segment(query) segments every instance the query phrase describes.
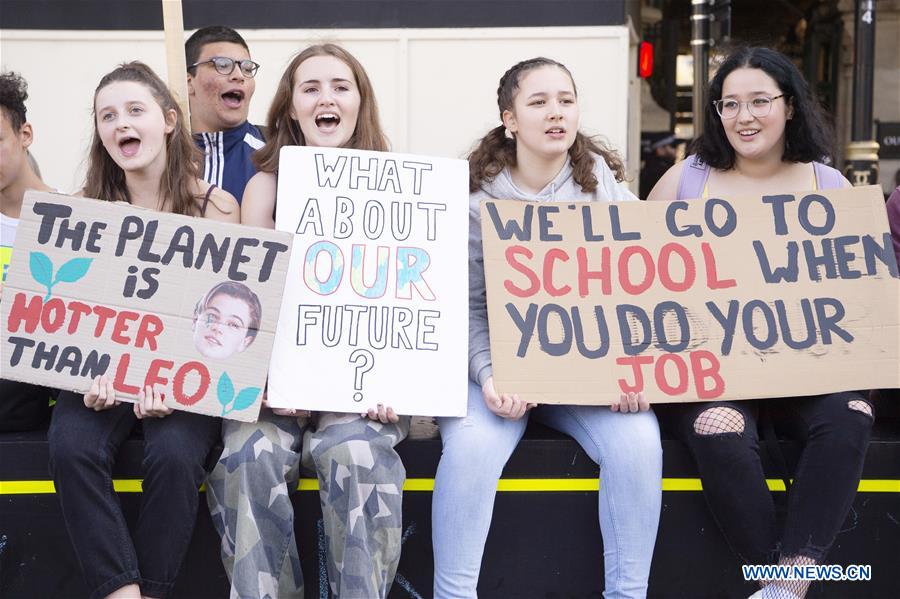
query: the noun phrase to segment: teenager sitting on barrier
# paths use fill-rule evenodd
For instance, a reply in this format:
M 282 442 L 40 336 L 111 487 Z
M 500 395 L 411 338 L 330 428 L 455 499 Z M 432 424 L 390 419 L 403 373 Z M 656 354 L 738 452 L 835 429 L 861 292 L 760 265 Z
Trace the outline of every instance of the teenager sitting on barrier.
M 222 539 L 222 558 L 232 586 L 232 596 L 303 598 L 303 582 L 294 530 L 294 514 L 289 493 L 297 487 L 300 463 L 317 471 L 327 547 L 327 571 L 332 593 L 337 597 L 386 597 L 400 559 L 402 490 L 406 472 L 394 446 L 408 434 L 410 417 L 397 417 L 391 408 L 381 405 L 367 415 L 320 413 L 310 418 L 291 409 L 262 409 L 257 423 L 223 422 L 224 451 L 208 482 L 207 497 L 214 523 Z M 287 144 L 385 151 L 389 145 L 381 128 L 374 91 L 363 66 L 346 50 L 331 43 L 306 48 L 290 62 L 280 81 L 267 118 L 269 142 L 253 157 L 260 171 L 246 186 L 241 212 L 242 223 L 274 229 L 279 150 Z M 378 513 L 364 506 L 378 493 Z
M 645 597 L 660 513 L 661 493 L 661 447 L 657 420 L 641 394 L 621 395 L 621 403 L 608 407 L 563 405 L 532 406 L 520 400 L 516 394 L 498 393 L 494 386 L 489 340 L 479 201 L 492 198 L 551 202 L 636 200 L 620 183 L 625 169 L 616 154 L 578 131 L 580 110 L 572 74 L 561 64 L 543 57 L 517 63 L 502 76 L 498 90 L 498 103 L 503 124 L 488 132 L 470 157 L 470 302 L 468 415 L 463 418 L 438 418 L 443 448 L 435 482 L 432 517 L 435 570 L 434 593 L 438 599 L 475 597 L 485 542 L 489 531 L 498 480 L 505 464 L 523 435 L 530 413 L 539 421 L 574 437 L 594 461 L 600 464 L 599 518 L 604 547 L 605 598 Z
M 24 79 L 13 72 L 0 74 L 0 294 L 3 287 L 16 235 L 25 190 L 54 191 L 44 183 L 31 165 L 28 149 L 34 140 L 32 126 L 26 119 L 27 84 Z M 22 382 L 0 379 L 0 432 L 18 432 L 45 428 L 50 420 L 50 399 L 55 390 Z
M 257 171 L 251 159 L 253 153 L 264 145 L 264 138 L 260 129 L 247 120 L 249 105 L 255 90 L 255 75 L 260 65 L 251 60 L 248 46 L 242 36 L 235 30 L 222 25 L 212 25 L 196 30 L 185 43 L 188 97 L 190 104 L 191 129 L 196 143 L 204 155 L 204 179 L 233 194 L 240 203 L 247 182 Z
M 170 592 L 192 536 L 199 500 L 197 490 L 206 476 L 205 465 L 209 452 L 219 439 L 220 419 L 170 409 L 157 389 L 142 389 L 136 403 L 120 405 L 110 379 L 98 376 L 85 396 L 62 391 L 55 408 L 48 437 L 53 477 L 65 522 L 92 598 L 163 597 Z M 94 96 L 94 128 L 83 195 L 108 201 L 124 201 L 144 208 L 235 223 L 239 221 L 239 207 L 233 196 L 199 179 L 198 152 L 192 142 L 181 111 L 166 86 L 150 68 L 138 61 L 121 65 L 101 79 Z M 139 419 L 143 423 L 144 448 L 141 508 L 134 536 L 130 534 L 112 483 L 112 466 L 119 449 Z
M 748 564 L 813 564 L 822 563 L 850 508 L 858 486 L 873 421 L 872 406 L 860 392 L 843 392 L 817 396 L 776 400 L 680 404 L 659 407 L 660 417 L 689 447 L 697 463 L 707 501 L 716 520 L 739 558 Z M 704 120 L 707 129 L 694 143 L 691 156 L 668 170 L 647 199 L 669 201 L 695 198 L 756 196 L 812 189 L 849 188 L 849 183 L 834 169 L 817 162 L 829 155 L 834 143 L 823 113 L 799 71 L 786 56 L 766 48 L 751 47 L 737 50 L 725 59 L 710 82 Z M 759 413 L 768 409 L 776 427 L 795 434 L 806 443 L 789 492 L 787 520 L 783 531 L 777 531 L 775 506 L 762 469 L 757 424 Z M 755 597 L 804 597 L 809 581 L 780 580 L 765 582 Z

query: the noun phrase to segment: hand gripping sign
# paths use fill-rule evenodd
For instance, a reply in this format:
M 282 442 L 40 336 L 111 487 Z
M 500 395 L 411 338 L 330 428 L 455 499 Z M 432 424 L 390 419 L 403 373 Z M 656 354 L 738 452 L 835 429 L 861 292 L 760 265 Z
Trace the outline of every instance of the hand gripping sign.
M 24 202 L 9 273 L 0 304 L 2 323 L 2 377 L 78 392 L 87 392 L 93 378 L 104 373 L 111 378 L 119 398 L 132 401 L 147 384 L 161 388 L 171 408 L 253 422 L 259 411 L 292 238 L 282 233 L 57 194 L 27 192 Z
M 666 202 L 531 203 L 487 200 L 481 209 L 493 369 L 497 391 L 519 394 L 525 402 L 610 405 L 622 392 L 643 391 L 651 403 L 800 396 L 847 390 L 900 386 L 900 313 L 898 271 L 879 187 L 727 199 Z
M 271 406 L 360 413 L 381 403 L 402 414 L 464 415 L 466 407 L 468 173 L 466 161 L 404 154 L 290 146 L 281 150 L 277 200 L 277 229 L 294 233 L 294 244 L 271 364 L 268 400 Z

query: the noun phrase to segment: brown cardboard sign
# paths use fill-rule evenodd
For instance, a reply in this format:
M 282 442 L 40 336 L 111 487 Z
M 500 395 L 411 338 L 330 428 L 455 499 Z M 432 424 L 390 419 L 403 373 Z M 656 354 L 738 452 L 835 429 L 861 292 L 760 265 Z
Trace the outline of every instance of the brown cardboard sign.
M 611 404 L 625 391 L 643 391 L 651 402 L 677 402 L 801 396 L 849 390 L 900 386 L 900 282 L 880 188 L 871 187 L 742 198 L 665 202 L 532 203 L 506 200 L 482 202 L 481 210 L 493 374 L 497 390 L 536 403 Z
M 25 197 L 11 262 L 0 305 L 2 377 L 77 392 L 87 392 L 95 375 L 106 374 L 113 380 L 118 397 L 133 401 L 141 388 L 150 385 L 162 390 L 167 404 L 176 409 L 245 421 L 256 421 L 261 402 L 291 247 L 290 234 L 135 208 L 128 205 L 48 193 L 28 192 Z

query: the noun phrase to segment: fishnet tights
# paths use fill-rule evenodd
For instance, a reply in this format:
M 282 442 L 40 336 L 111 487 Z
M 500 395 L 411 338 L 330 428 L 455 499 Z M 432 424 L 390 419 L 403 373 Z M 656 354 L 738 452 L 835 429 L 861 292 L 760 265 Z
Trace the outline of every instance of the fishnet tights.
M 698 415 L 694 422 L 694 430 L 697 435 L 712 435 L 726 433 L 739 433 L 744 431 L 745 423 L 744 417 L 742 413 L 734 408 L 726 407 L 716 407 L 705 410 Z
M 763 581 L 762 586 L 761 599 L 803 599 L 807 593 L 810 581 L 806 580 L 779 580 L 775 581 Z M 813 565 L 817 563 L 814 559 L 804 556 L 796 555 L 798 556 L 784 556 L 779 561 L 779 565 Z
M 852 400 L 848 402 L 848 406 L 851 410 L 855 410 L 863 413 L 869 415 L 867 416 L 872 416 L 872 409 L 871 405 L 867 402 L 863 400 Z

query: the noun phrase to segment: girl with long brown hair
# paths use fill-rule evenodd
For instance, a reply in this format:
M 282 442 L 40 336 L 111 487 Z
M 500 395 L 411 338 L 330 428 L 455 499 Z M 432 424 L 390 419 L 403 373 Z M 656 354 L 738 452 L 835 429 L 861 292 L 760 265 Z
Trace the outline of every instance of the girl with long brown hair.
M 604 549 L 605 583 L 604 598 L 645 597 L 661 504 L 661 447 L 657 422 L 642 394 L 623 394 L 612 407 L 567 405 L 561 392 L 561 405 L 534 406 L 519 399 L 518 395 L 498 392 L 493 382 L 480 221 L 480 201 L 491 198 L 546 202 L 599 201 L 627 201 L 636 199 L 621 183 L 625 169 L 613 151 L 579 131 L 578 97 L 572 75 L 562 64 L 544 57 L 514 64 L 500 79 L 498 102 L 502 124 L 488 132 L 470 156 L 469 317 L 469 366 L 468 411 L 465 418 L 438 418 L 443 450 L 435 481 L 432 512 L 432 533 L 435 565 L 434 596 L 441 599 L 476 598 L 483 551 L 490 526 L 498 480 L 505 465 L 522 436 L 531 413 L 539 421 L 575 438 L 600 468 L 599 517 Z
M 292 410 L 263 408 L 257 423 L 223 422 L 224 453 L 209 479 L 207 496 L 213 520 L 222 538 L 222 558 L 232 586 L 232 596 L 303 598 L 303 582 L 294 530 L 294 513 L 288 492 L 296 487 L 302 454 L 304 464 L 317 472 L 327 547 L 327 573 L 333 596 L 377 598 L 387 596 L 400 558 L 402 489 L 406 471 L 394 448 L 408 433 L 409 417 L 398 417 L 391 408 L 383 405 L 365 415 L 320 413 L 310 417 Z M 259 172 L 248 182 L 242 202 L 242 223 L 274 229 L 279 152 L 286 144 L 384 151 L 389 147 L 380 125 L 374 90 L 362 65 L 347 51 L 333 43 L 310 46 L 293 58 L 281 78 L 268 115 L 269 143 L 254 156 Z M 377 502 L 377 514 L 371 511 L 372 500 Z
M 120 405 L 111 381 L 105 375 L 94 380 L 90 391 L 82 396 L 64 391 L 59 396 L 48 435 L 52 473 L 68 531 L 81 565 L 91 598 L 165 597 L 171 590 L 192 535 L 198 507 L 198 489 L 207 474 L 203 465 L 218 436 L 221 422 L 215 418 L 170 409 L 156 388 L 141 389 L 137 403 Z M 237 223 L 239 208 L 234 197 L 198 179 L 196 154 L 179 107 L 161 79 L 143 63 L 131 62 L 120 66 L 102 78 L 94 94 L 94 127 L 86 183 L 81 194 L 107 201 L 122 201 L 149 209 Z M 140 419 L 143 423 L 144 448 L 141 508 L 134 534 L 130 533 L 113 486 L 112 468 L 120 447 Z

